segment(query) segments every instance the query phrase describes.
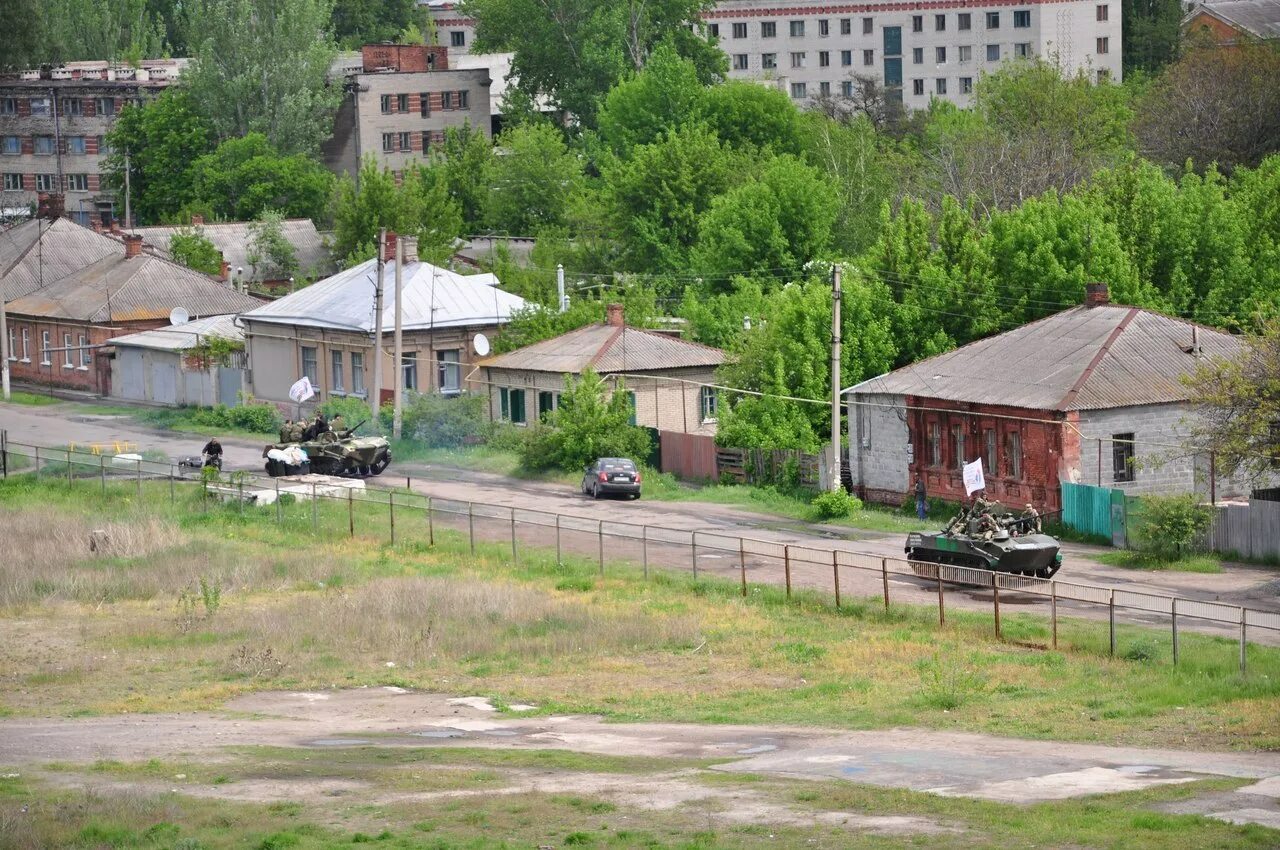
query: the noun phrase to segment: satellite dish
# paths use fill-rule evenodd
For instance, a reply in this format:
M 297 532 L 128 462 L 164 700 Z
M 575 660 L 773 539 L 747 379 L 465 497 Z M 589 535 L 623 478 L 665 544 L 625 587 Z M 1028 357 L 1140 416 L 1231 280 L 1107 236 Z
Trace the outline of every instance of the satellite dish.
M 489 341 L 483 333 L 477 333 L 473 339 L 473 347 L 476 354 L 482 357 L 487 356 L 491 349 Z
M 176 307 L 169 313 L 169 318 L 170 324 L 176 326 L 185 324 L 190 321 L 190 316 L 187 310 L 181 307 Z

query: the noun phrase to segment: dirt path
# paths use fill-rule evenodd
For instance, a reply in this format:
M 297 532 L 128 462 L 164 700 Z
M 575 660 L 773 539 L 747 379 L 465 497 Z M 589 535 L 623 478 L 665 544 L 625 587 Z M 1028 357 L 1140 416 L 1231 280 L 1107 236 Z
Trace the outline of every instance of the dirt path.
M 682 724 L 608 724 L 593 716 L 514 716 L 498 714 L 481 698 L 451 698 L 390 688 L 368 689 L 297 693 L 265 692 L 233 700 L 221 713 L 121 716 L 74 719 L 0 719 L 0 766 L 22 769 L 55 761 L 84 764 L 100 759 L 131 761 L 213 755 L 224 747 L 262 745 L 316 749 L 356 747 L 453 747 L 567 751 L 614 756 L 728 759 L 715 770 L 804 779 L 844 779 L 865 784 L 1006 802 L 1026 802 L 1132 790 L 1220 775 L 1258 780 L 1235 793 L 1216 796 L 1208 815 L 1280 828 L 1280 754 L 1189 752 L 997 738 L 991 736 L 906 729 L 857 732 L 797 727 L 725 726 Z M 675 774 L 665 776 L 609 777 L 608 782 L 512 775 L 513 788 L 567 788 L 580 781 L 622 797 L 680 801 L 695 792 Z M 205 792 L 274 800 L 281 790 L 266 785 Z

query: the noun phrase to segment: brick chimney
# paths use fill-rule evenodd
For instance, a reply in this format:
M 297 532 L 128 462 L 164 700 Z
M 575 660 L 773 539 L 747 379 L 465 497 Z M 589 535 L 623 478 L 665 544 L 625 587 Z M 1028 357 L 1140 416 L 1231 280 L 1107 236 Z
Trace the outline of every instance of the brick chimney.
M 392 232 L 387 232 L 385 236 L 383 259 L 384 262 L 391 262 L 395 260 L 396 251 L 397 235 Z
M 193 227 L 198 226 L 202 226 L 204 223 L 204 219 L 202 215 L 198 214 L 192 214 L 191 217 L 191 222 L 190 222 Z
M 402 245 L 403 260 L 406 265 L 418 262 L 418 258 L 417 249 L 418 241 L 416 237 L 406 237 L 399 238 Z
M 120 223 L 118 219 L 113 218 L 110 223 L 110 233 L 118 235 L 122 232 L 121 230 Z
M 63 217 L 65 208 L 65 199 L 62 194 L 54 193 L 39 193 L 37 197 L 37 217 L 50 220 Z
M 1085 306 L 1091 306 L 1106 305 L 1110 303 L 1108 283 L 1086 283 Z
M 138 257 L 142 252 L 143 236 L 135 234 L 125 234 L 123 237 L 125 248 L 125 255 L 126 259 Z
M 221 260 L 219 278 L 225 282 L 230 280 L 230 266 L 228 261 L 225 258 Z
M 624 308 L 622 304 L 612 303 L 607 306 L 607 325 L 614 327 L 624 327 Z

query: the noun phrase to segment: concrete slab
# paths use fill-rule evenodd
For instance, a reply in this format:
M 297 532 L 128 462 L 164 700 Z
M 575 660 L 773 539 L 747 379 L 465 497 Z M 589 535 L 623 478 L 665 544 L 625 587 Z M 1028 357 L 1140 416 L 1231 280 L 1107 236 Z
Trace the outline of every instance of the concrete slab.
M 986 783 L 973 787 L 957 786 L 927 789 L 932 793 L 944 796 L 964 796 L 1011 803 L 1067 799 L 1080 796 L 1141 790 L 1156 785 L 1186 783 L 1207 777 L 1195 774 L 1178 774 L 1151 767 L 1138 771 L 1127 768 L 1087 767 L 1078 770 L 999 782 Z
M 1239 809 L 1208 813 L 1206 816 L 1238 825 L 1254 824 L 1280 830 L 1280 810 L 1271 810 L 1256 808 L 1244 808 Z
M 1270 797 L 1280 799 L 1280 776 L 1273 776 L 1262 780 L 1254 784 L 1237 789 L 1237 793 Z

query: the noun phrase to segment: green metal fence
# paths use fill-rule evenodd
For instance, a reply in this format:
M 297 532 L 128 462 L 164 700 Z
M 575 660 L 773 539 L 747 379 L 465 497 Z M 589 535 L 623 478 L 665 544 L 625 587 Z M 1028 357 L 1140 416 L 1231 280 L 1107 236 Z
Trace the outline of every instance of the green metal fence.
M 1124 517 L 1124 492 L 1119 490 L 1064 482 L 1061 486 L 1063 511 L 1062 516 L 1063 524 L 1077 531 L 1114 541 L 1114 534 L 1118 525 L 1123 537 Z M 1120 505 L 1120 511 L 1113 510 L 1113 505 Z

